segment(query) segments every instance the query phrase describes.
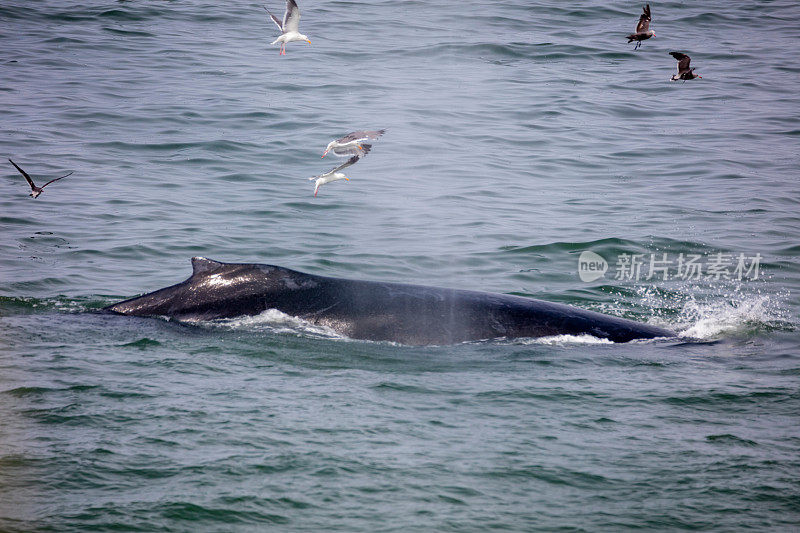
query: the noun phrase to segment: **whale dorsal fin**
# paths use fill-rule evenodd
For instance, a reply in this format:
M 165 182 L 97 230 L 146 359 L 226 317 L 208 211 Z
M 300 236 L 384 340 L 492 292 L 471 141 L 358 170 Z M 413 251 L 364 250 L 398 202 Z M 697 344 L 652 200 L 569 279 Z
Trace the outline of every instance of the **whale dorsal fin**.
M 216 261 L 202 257 L 194 257 L 191 259 L 193 271 L 193 275 L 203 274 L 216 269 L 225 264 L 224 263 Z

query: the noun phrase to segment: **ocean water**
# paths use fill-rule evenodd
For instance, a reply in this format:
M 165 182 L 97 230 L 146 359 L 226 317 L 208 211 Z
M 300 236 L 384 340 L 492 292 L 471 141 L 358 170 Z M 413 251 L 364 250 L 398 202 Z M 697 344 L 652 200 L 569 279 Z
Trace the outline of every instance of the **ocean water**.
M 285 58 L 270 44 L 277 32 L 259 2 L 143 1 L 93 2 L 3 0 L 0 14 L 0 531 L 401 531 L 796 530 L 800 521 L 800 214 L 799 5 L 790 1 L 651 4 L 656 35 L 635 52 L 623 37 L 634 29 L 642 3 L 538 2 L 300 1 L 302 30 L 313 43 L 289 43 Z M 196 325 L 97 313 L 99 307 L 186 279 L 196 254 L 223 261 L 270 263 L 317 274 L 485 290 L 540 298 L 670 327 L 681 334 L 677 339 L 614 345 L 587 338 L 505 339 L 448 346 L 415 347 L 349 340 L 277 313 Z M 342 161 L 319 157 L 329 140 L 359 128 L 388 128 L 367 157 L 346 171 L 351 180 L 324 185 L 316 199 L 309 178 Z M 8 157 L 41 182 L 74 170 L 34 201 Z M 702 79 L 674 83 L 673 49 L 689 54 Z M 578 259 L 584 251 L 599 255 L 608 265 L 604 276 L 583 282 Z M 641 271 L 625 268 L 634 255 Z M 702 272 L 685 270 L 690 257 Z

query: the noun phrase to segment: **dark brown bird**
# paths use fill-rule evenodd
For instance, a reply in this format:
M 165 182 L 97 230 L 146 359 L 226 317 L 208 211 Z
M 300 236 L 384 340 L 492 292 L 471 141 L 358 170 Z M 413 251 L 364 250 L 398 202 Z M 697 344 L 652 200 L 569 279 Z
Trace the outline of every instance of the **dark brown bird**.
M 54 179 L 49 181 L 40 187 L 36 186 L 32 179 L 28 174 L 9 158 L 8 159 L 17 170 L 21 173 L 28 183 L 31 188 L 31 192 L 29 196 L 36 198 L 42 193 L 44 188 L 50 184 L 61 179 L 65 178 L 73 173 L 72 171 L 65 175 Z
M 677 60 L 678 60 L 677 73 L 671 77 L 671 81 L 684 80 L 684 81 L 696 78 L 703 78 L 699 74 L 695 74 L 693 68 L 690 68 L 690 63 L 691 59 L 688 55 L 678 52 L 673 52 L 668 53 L 671 55 Z
M 641 42 L 655 36 L 655 32 L 649 29 L 649 25 L 651 17 L 650 7 L 648 3 L 643 9 L 643 14 L 641 15 L 637 24 L 635 33 L 633 33 L 627 36 L 628 42 L 637 41 L 637 43 L 634 50 L 641 46 Z

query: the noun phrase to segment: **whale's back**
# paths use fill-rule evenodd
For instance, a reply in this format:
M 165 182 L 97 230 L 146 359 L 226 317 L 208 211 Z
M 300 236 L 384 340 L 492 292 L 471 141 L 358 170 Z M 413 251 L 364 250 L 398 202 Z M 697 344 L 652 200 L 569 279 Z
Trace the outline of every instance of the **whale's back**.
M 645 324 L 561 304 L 510 295 L 396 283 L 353 280 L 311 275 L 271 265 L 224 263 L 202 258 L 192 258 L 193 274 L 184 282 L 109 306 L 107 310 L 121 314 L 141 316 L 166 316 L 181 320 L 205 320 L 258 314 L 268 309 L 274 309 L 332 329 L 351 338 L 395 342 L 414 345 L 445 344 L 496 338 L 538 337 L 563 334 L 576 335 L 587 334 L 617 342 L 625 342 L 635 339 L 675 336 L 673 332 Z

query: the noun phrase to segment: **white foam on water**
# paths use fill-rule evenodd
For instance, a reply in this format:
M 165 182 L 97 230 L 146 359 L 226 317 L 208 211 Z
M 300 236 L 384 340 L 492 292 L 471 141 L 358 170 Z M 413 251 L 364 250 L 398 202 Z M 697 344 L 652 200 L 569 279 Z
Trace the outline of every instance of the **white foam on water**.
M 675 330 L 681 338 L 694 340 L 714 340 L 731 335 L 753 333 L 767 329 L 793 327 L 792 321 L 787 319 L 784 298 L 788 295 L 782 294 L 764 294 L 742 284 L 724 287 L 683 286 L 679 292 L 666 293 L 652 288 L 644 289 L 641 293 L 643 306 L 655 310 L 653 315 L 647 322 L 651 324 Z
M 531 338 L 532 344 L 558 345 L 581 344 L 614 344 L 614 342 L 608 339 L 596 337 L 588 334 L 576 335 L 559 335 L 549 336 L 532 339 Z
M 535 345 L 549 345 L 553 346 L 576 345 L 614 344 L 611 340 L 597 337 L 588 334 L 576 335 L 563 334 L 561 335 L 556 335 L 540 337 L 530 337 L 514 339 L 510 339 L 506 342 L 510 344 Z
M 781 319 L 779 312 L 769 296 L 757 295 L 743 296 L 743 299 L 708 302 L 698 302 L 692 297 L 685 303 L 680 313 L 679 324 L 679 333 L 681 337 L 705 340 L 718 338 L 729 334 L 744 333 L 765 327 Z
M 290 333 L 329 338 L 346 338 L 328 327 L 313 324 L 305 320 L 282 312 L 276 309 L 268 309 L 257 315 L 214 320 L 207 323 L 213 326 L 230 329 L 245 329 L 251 331 L 259 331 L 283 334 Z

